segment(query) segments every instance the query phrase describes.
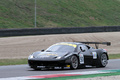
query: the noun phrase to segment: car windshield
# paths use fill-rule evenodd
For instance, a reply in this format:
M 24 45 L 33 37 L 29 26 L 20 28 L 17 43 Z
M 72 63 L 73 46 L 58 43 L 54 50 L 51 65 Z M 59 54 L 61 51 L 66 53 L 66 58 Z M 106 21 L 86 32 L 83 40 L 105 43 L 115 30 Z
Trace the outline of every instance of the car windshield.
M 46 52 L 74 52 L 75 48 L 75 47 L 67 45 L 52 45 L 54 46 L 50 46 L 47 50 L 46 48 Z

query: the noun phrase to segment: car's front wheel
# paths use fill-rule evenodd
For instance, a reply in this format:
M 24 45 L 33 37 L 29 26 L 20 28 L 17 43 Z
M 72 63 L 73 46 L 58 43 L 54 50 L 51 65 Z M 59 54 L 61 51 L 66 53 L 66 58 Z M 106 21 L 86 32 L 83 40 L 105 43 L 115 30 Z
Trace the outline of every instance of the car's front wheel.
M 74 54 L 71 58 L 70 69 L 77 69 L 78 67 L 78 59 Z

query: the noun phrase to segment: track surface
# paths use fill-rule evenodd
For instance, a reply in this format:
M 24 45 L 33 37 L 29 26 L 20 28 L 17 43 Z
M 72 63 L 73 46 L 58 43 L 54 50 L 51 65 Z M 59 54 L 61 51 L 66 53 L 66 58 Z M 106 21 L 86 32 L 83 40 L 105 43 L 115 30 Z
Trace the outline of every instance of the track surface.
M 55 74 L 65 73 L 76 72 L 91 71 L 104 70 L 119 69 L 120 69 L 120 65 L 119 62 L 120 64 L 120 59 L 111 59 L 113 60 L 109 60 L 109 64 L 104 68 L 98 68 L 92 67 L 88 67 L 84 69 L 71 70 L 67 69 L 61 70 L 62 69 L 48 70 L 41 70 L 43 71 L 40 70 L 36 71 L 28 67 L 30 66 L 27 65 L 20 65 L 6 66 L 0 66 L 0 78 L 4 78 L 15 77 L 20 77 L 27 76 L 40 75 Z

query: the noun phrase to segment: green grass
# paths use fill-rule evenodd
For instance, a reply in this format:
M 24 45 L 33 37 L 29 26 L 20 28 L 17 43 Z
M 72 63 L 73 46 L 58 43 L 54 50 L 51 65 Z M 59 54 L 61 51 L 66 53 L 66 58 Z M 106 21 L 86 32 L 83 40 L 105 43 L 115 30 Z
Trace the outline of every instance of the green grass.
M 109 54 L 109 58 L 112 59 L 120 59 L 120 54 Z
M 0 59 L 0 66 L 3 65 L 14 65 L 27 64 L 27 59 Z M 120 59 L 120 54 L 109 54 L 109 59 Z
M 0 59 L 0 66 L 3 65 L 18 65 L 23 64 L 27 64 L 27 59 Z
M 120 0 L 48 0 L 36 0 L 37 1 L 37 27 L 81 27 L 98 26 L 113 26 L 120 25 Z M 13 28 L 33 28 L 34 26 L 34 0 L 0 0 L 0 29 Z

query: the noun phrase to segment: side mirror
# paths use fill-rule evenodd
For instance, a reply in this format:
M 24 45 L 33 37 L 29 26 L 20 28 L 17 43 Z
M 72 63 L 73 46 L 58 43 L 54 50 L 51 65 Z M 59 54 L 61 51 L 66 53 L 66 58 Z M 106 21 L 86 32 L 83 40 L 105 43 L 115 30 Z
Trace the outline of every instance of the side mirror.
M 42 49 L 41 52 L 44 52 L 46 50 Z

